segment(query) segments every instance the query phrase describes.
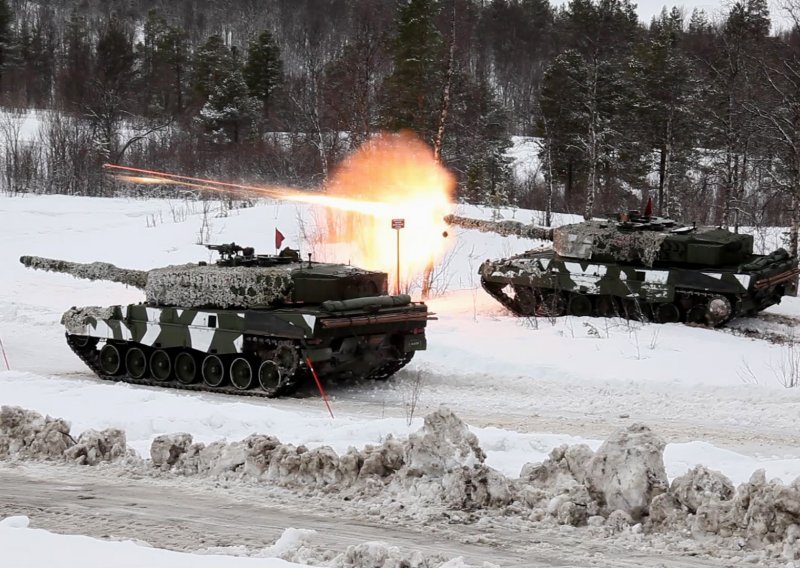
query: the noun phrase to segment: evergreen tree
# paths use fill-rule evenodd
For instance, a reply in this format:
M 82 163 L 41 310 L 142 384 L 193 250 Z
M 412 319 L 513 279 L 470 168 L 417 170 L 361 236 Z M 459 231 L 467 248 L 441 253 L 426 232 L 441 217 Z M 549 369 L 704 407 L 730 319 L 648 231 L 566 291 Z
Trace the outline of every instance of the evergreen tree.
M 462 121 L 456 135 L 459 144 L 466 149 L 467 159 L 465 186 L 466 195 L 471 201 L 488 204 L 493 207 L 500 207 L 514 203 L 515 197 L 509 158 L 505 155 L 511 143 L 507 133 L 507 117 L 505 112 L 497 102 L 494 91 L 485 79 L 481 79 L 469 89 L 471 96 L 464 113 L 476 117 L 475 123 L 464 130 Z
M 173 114 L 183 109 L 188 57 L 187 35 L 183 30 L 169 25 L 163 17 L 154 9 L 148 13 L 143 32 L 143 41 L 136 46 L 140 62 L 141 86 L 140 93 L 144 100 L 145 108 L 151 107 L 155 110 Z
M 98 40 L 96 50 L 96 75 L 101 84 L 105 88 L 120 92 L 132 90 L 131 80 L 133 79 L 134 63 L 135 59 L 131 37 L 120 20 L 113 16 Z
M 436 28 L 434 20 L 439 11 L 438 0 L 409 0 L 399 6 L 395 35 L 391 44 L 391 53 L 394 64 L 393 72 L 387 77 L 384 86 L 383 123 L 391 130 L 411 129 L 428 140 L 432 139 L 435 131 L 443 69 L 444 53 L 442 36 Z
M 12 34 L 11 24 L 13 20 L 13 16 L 7 0 L 0 0 L 0 92 L 2 92 L 3 82 L 2 83 L 4 69 L 8 59 L 8 54 L 11 43 L 11 32 Z
M 683 33 L 682 15 L 676 7 L 670 13 L 664 10 L 651 26 L 651 38 L 640 51 L 634 68 L 634 82 L 639 88 L 640 100 L 637 106 L 640 136 L 648 149 L 653 148 L 658 154 L 658 187 L 656 203 L 656 213 L 663 215 L 676 215 L 679 201 L 672 193 L 672 180 L 679 171 L 686 171 L 686 162 L 696 142 L 697 105 L 700 95 L 700 88 L 694 74 L 692 63 L 681 48 Z
M 248 56 L 242 72 L 251 95 L 261 101 L 266 113 L 272 93 L 281 82 L 283 77 L 283 65 L 280 55 L 280 51 L 270 31 L 263 31 L 257 39 L 249 44 Z
M 77 105 L 88 98 L 89 85 L 93 72 L 93 58 L 92 47 L 85 18 L 73 12 L 70 17 L 64 32 L 63 45 L 63 61 L 59 81 L 59 90 L 62 98 L 70 105 Z
M 248 88 L 241 70 L 237 68 L 227 74 L 212 91 L 206 103 L 200 112 L 199 119 L 206 131 L 214 142 L 231 142 L 235 144 L 240 143 L 247 133 L 247 129 L 254 119 L 257 111 L 257 101 L 249 95 Z
M 195 53 L 193 68 L 193 78 L 192 82 L 195 93 L 203 100 L 207 100 L 224 78 L 230 74 L 233 63 L 233 55 L 224 42 L 223 38 L 219 35 L 212 35 L 207 40 Z

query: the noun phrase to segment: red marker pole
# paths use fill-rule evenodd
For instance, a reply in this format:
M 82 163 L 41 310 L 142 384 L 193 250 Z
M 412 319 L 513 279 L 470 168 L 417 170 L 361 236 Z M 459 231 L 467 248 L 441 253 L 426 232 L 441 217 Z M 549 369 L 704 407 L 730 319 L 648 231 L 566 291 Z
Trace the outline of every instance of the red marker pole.
M 311 371 L 313 377 L 315 381 L 317 387 L 322 397 L 332 419 L 334 418 L 334 416 L 331 408 L 326 394 L 319 379 L 315 369 L 312 364 L 310 357 L 306 357 L 306 363 Z

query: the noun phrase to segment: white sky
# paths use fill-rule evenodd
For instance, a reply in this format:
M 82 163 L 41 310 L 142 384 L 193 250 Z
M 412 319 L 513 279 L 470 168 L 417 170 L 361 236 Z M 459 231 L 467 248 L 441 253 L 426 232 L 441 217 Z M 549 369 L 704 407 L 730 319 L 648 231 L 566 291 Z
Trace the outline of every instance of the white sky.
M 721 20 L 728 11 L 734 0 L 721 0 L 714 2 L 709 2 L 702 0 L 676 0 L 671 2 L 663 0 L 630 0 L 637 5 L 639 20 L 648 25 L 654 16 L 658 15 L 665 6 L 670 9 L 674 6 L 683 7 L 687 23 L 693 10 L 697 8 L 705 11 L 710 21 Z M 773 30 L 777 27 L 788 28 L 787 19 L 783 16 L 779 7 L 782 0 L 769 0 L 770 16 L 773 23 Z M 550 0 L 555 5 L 566 4 L 568 0 Z

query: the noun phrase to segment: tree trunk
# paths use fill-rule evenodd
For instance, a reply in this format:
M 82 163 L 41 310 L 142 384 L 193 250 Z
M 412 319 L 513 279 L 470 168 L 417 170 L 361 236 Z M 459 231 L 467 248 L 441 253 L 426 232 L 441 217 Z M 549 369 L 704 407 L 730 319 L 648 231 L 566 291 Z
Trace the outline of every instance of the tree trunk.
M 590 88 L 591 89 L 589 105 L 590 105 L 588 152 L 589 164 L 589 177 L 586 194 L 586 198 L 584 212 L 584 220 L 592 219 L 596 192 L 597 178 L 598 134 L 597 130 L 598 126 L 597 90 L 598 78 L 598 63 L 596 55 L 593 64 Z
M 453 0 L 453 7 L 451 19 L 451 33 L 448 64 L 445 81 L 442 90 L 441 105 L 441 109 L 436 137 L 434 143 L 434 158 L 438 164 L 441 162 L 441 151 L 450 102 L 450 91 L 454 68 L 455 37 L 456 27 L 456 2 Z M 426 265 L 423 275 L 421 294 L 423 300 L 428 299 L 433 282 L 434 261 L 432 257 Z

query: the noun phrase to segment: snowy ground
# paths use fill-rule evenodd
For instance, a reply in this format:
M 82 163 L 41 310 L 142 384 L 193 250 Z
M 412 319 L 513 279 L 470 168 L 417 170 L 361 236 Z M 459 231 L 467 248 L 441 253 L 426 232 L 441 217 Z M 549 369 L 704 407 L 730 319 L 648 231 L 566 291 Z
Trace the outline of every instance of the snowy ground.
M 59 315 L 72 305 L 102 305 L 141 301 L 141 292 L 117 284 L 83 282 L 64 275 L 28 271 L 17 260 L 22 253 L 83 261 L 101 260 L 136 269 L 209 259 L 208 251 L 196 244 L 201 224 L 200 208 L 192 202 L 46 197 L 0 198 L 0 333 L 11 369 L 0 373 L 0 405 L 18 405 L 72 421 L 74 431 L 115 427 L 125 429 L 130 446 L 145 455 L 154 436 L 185 430 L 201 441 L 238 440 L 254 432 L 274 434 L 285 443 L 331 446 L 339 452 L 384 440 L 389 433 L 402 436 L 420 428 L 420 417 L 444 403 L 470 424 L 487 453 L 487 464 L 514 478 L 524 463 L 541 461 L 554 446 L 583 441 L 595 449 L 610 432 L 634 422 L 645 422 L 669 442 L 664 457 L 670 479 L 699 463 L 725 473 L 736 484 L 746 481 L 757 467 L 787 483 L 800 476 L 800 448 L 797 444 L 796 423 L 800 408 L 800 390 L 783 387 L 800 369 L 800 353 L 790 344 L 780 344 L 725 331 L 690 328 L 679 325 L 645 325 L 617 320 L 565 317 L 554 322 L 511 318 L 479 288 L 476 270 L 484 259 L 510 255 L 533 247 L 537 243 L 468 231 L 453 231 L 451 252 L 438 283 L 444 294 L 429 303 L 440 319 L 428 327 L 429 350 L 418 355 L 408 369 L 384 384 L 343 384 L 330 387 L 335 418 L 331 420 L 312 389 L 283 400 L 250 400 L 103 383 L 93 378 L 65 346 Z M 290 246 L 301 246 L 301 219 L 309 230 L 315 216 L 302 206 L 261 204 L 211 220 L 213 241 L 254 245 L 260 251 L 269 251 L 274 227 L 281 228 Z M 764 317 L 736 322 L 733 328 L 789 335 L 800 316 L 800 301 L 790 297 Z M 46 538 L 38 531 L 0 526 L 0 550 L 9 530 L 31 539 Z M 532 211 L 503 212 L 525 222 L 538 218 Z M 492 212 L 464 206 L 461 215 L 488 217 Z M 414 404 L 413 387 L 418 375 L 423 382 L 421 398 Z

